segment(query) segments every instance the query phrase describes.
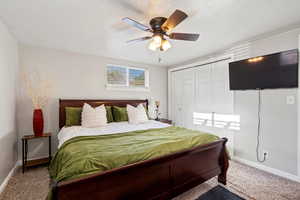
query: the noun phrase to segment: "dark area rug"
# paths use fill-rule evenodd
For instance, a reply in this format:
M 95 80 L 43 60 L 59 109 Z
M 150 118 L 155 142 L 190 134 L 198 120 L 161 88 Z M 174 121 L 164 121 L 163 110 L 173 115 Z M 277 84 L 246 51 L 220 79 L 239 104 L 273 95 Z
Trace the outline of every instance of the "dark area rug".
M 202 195 L 195 200 L 246 200 L 229 191 L 223 187 L 221 186 L 217 186 Z

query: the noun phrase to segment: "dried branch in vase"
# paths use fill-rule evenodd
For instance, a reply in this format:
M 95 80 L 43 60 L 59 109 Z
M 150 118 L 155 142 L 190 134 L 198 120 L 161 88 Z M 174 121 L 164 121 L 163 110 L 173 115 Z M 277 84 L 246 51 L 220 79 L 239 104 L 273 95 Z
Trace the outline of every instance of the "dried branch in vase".
M 24 85 L 28 96 L 31 98 L 32 104 L 35 110 L 36 109 L 40 109 L 44 107 L 47 103 L 48 99 L 50 95 L 51 86 L 50 81 L 42 79 L 40 74 L 38 72 L 26 73 L 23 69 L 22 76 L 22 80 L 24 81 L 25 85 Z

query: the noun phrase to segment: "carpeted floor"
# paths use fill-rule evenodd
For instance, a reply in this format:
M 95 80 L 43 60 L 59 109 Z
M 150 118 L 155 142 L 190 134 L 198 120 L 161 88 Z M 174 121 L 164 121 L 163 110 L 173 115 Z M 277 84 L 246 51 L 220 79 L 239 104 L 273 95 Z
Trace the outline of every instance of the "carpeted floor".
M 257 200 L 300 200 L 300 183 L 293 182 L 267 173 L 239 163 L 231 161 L 228 176 L 228 183 L 226 188 L 232 192 L 246 199 Z M 14 176 L 10 180 L 7 187 L 0 196 L 0 200 L 44 200 L 47 195 L 49 183 L 49 179 L 47 169 L 46 167 L 31 168 L 22 175 L 21 169 L 18 169 Z M 173 199 L 175 200 L 194 200 L 198 197 L 218 184 L 215 178 L 207 182 L 198 186 Z

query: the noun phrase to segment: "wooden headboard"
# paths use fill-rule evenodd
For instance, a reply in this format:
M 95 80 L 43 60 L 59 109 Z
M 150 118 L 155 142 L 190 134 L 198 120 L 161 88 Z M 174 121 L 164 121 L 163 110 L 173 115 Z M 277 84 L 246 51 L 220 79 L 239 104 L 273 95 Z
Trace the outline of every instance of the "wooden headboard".
M 103 104 L 109 106 L 113 106 L 126 107 L 127 103 L 128 104 L 135 106 L 142 103 L 144 106 L 148 107 L 148 100 L 107 100 L 89 99 L 59 99 L 59 128 L 63 128 L 61 127 L 65 126 L 66 118 L 65 107 L 83 107 L 84 103 L 87 103 L 94 107 L 98 106 Z

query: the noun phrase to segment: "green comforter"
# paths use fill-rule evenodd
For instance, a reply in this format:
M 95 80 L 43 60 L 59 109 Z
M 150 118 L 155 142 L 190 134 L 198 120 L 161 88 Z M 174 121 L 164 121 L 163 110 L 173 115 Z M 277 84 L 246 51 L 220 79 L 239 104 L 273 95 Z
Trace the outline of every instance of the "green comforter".
M 150 159 L 169 154 L 193 147 L 199 145 L 208 143 L 217 140 L 219 137 L 209 134 L 172 126 L 167 128 L 137 131 L 120 134 L 93 136 L 81 136 L 73 138 L 65 142 L 54 156 L 49 167 L 50 177 L 58 182 L 73 179 L 97 172 L 101 172 L 133 163 Z

